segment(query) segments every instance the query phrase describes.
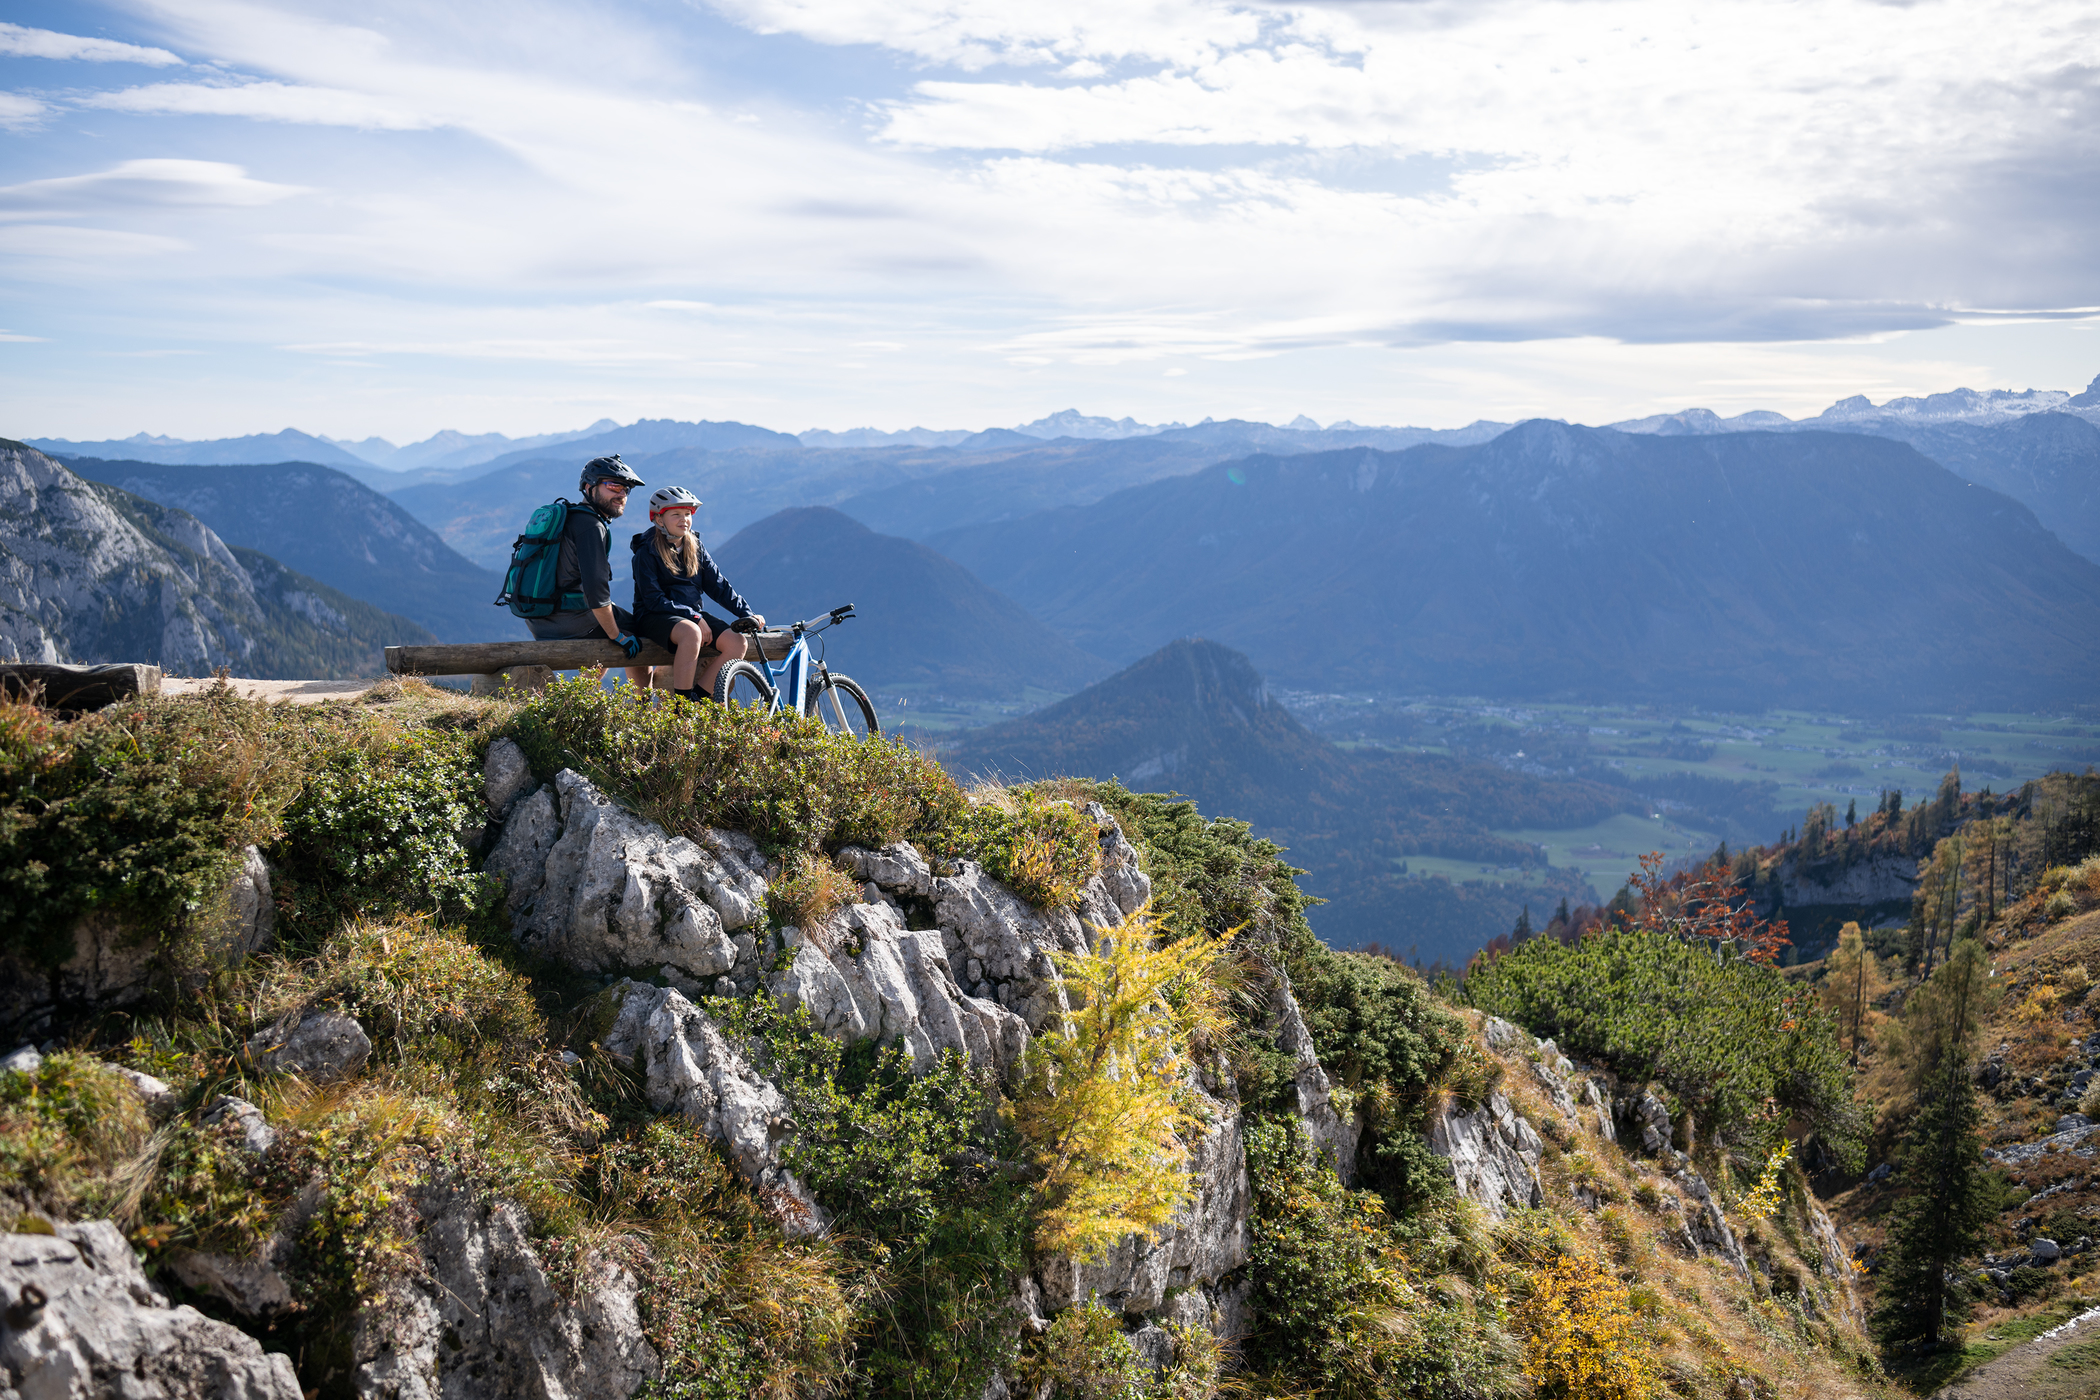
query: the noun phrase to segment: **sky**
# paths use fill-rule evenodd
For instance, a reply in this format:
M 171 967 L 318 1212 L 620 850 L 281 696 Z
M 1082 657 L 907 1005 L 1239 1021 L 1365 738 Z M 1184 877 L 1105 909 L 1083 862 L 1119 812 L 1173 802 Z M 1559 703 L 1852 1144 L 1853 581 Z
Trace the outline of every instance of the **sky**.
M 2100 366 L 2100 8 L 2087 1 L 1360 0 L 1314 4 L 1141 0 L 539 0 L 261 4 L 230 0 L 9 1 L 0 27 L 0 437 L 229 436 L 281 428 L 407 442 L 443 428 L 520 434 L 577 428 L 602 416 L 737 419 L 783 429 L 1017 424 L 1063 408 L 1151 422 L 1233 417 L 1448 426 L 1543 415 L 1593 423 L 1690 407 L 1810 414 L 1849 394 L 2084 387 Z

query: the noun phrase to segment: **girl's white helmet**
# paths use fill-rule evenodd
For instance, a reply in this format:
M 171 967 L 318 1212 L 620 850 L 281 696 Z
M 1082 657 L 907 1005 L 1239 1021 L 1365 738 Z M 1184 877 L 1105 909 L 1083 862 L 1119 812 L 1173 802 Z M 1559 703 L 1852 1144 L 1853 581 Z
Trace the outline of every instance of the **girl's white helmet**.
M 695 509 L 704 503 L 688 491 L 678 486 L 667 486 L 654 492 L 649 501 L 649 517 L 653 522 L 663 511 L 678 509 Z

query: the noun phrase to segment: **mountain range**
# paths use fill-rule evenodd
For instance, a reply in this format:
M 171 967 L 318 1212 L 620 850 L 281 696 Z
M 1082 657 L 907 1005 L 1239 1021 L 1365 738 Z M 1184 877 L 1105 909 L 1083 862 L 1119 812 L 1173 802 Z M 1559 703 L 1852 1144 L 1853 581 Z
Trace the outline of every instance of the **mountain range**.
M 2083 700 L 2100 680 L 2100 658 L 2085 640 L 2100 636 L 2100 566 L 2071 552 L 2017 501 L 1960 479 L 1900 442 L 1848 434 L 1755 432 L 1692 437 L 1641 436 L 1535 420 L 1476 447 L 1257 456 L 1129 489 L 1090 504 L 944 533 L 929 541 L 1092 653 L 1123 663 L 1190 632 L 1214 636 L 1256 655 L 1272 680 L 1312 689 L 1521 696 L 1662 697 L 1737 705 L 2043 705 Z
M 857 617 L 824 635 L 829 663 L 877 694 L 899 688 L 921 689 L 952 697 L 1008 698 L 1032 689 L 1066 695 L 1103 676 L 1111 668 L 1044 626 L 1012 600 L 987 587 L 961 566 L 914 541 L 876 533 L 836 510 L 808 507 L 785 510 L 752 524 L 713 552 L 724 573 L 752 605 L 776 623 L 813 617 L 849 601 L 857 606 Z
M 195 516 L 87 479 L 24 444 L 0 440 L 0 516 L 9 522 L 0 539 L 0 653 L 18 659 L 65 662 L 148 662 L 173 674 L 205 675 L 220 667 L 253 678 L 335 678 L 380 675 L 385 645 L 432 643 L 428 630 L 307 577 L 256 551 L 230 547 Z
M 70 457 L 62 460 L 82 476 L 193 514 L 230 545 L 258 550 L 349 595 L 411 620 L 446 642 L 526 637 L 524 624 L 491 603 L 502 585 L 499 573 L 469 561 L 397 503 L 338 470 L 299 462 L 237 466 L 186 466 Z
M 1310 733 L 1274 698 L 1246 655 L 1210 641 L 1176 641 L 1084 691 L 1030 715 L 940 740 L 939 757 L 958 777 L 1014 780 L 1065 776 L 1119 779 L 1134 790 L 1181 793 L 1207 812 L 1249 821 L 1256 835 L 1279 842 L 1308 873 L 1302 884 L 1328 903 L 1310 916 L 1324 939 L 1342 948 L 1378 942 L 1422 958 L 1461 962 L 1486 939 L 1507 931 L 1523 905 L 1565 894 L 1577 902 L 1596 899 L 1587 882 L 1574 871 L 1546 871 L 1538 848 L 1494 834 L 1493 828 L 1550 828 L 1583 826 L 1641 803 L 1627 791 L 1581 780 L 1546 780 L 1461 758 L 1338 747 Z M 1435 855 L 1505 867 L 1533 867 L 1526 885 L 1408 878 L 1402 864 L 1408 855 Z

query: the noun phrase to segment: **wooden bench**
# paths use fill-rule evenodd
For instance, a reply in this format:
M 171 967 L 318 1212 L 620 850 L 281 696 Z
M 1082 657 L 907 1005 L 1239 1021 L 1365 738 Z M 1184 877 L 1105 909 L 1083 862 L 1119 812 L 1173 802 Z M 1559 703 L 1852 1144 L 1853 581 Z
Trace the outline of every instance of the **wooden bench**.
M 675 658 L 669 650 L 646 641 L 638 656 L 630 660 L 616 643 L 603 638 L 495 642 L 425 646 L 386 646 L 384 663 L 391 674 L 406 676 L 470 676 L 474 695 L 492 695 L 502 688 L 534 692 L 545 686 L 557 672 L 593 669 L 611 670 L 630 666 L 670 666 Z M 787 629 L 770 629 L 749 635 L 767 661 L 784 659 L 794 640 Z M 700 652 L 703 660 L 719 654 L 712 645 Z

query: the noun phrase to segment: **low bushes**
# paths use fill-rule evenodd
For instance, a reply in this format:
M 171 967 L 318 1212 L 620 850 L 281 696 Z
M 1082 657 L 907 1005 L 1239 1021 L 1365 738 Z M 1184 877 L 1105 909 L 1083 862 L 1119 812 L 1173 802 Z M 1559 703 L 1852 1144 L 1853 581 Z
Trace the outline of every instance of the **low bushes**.
M 1845 1161 L 1856 1166 L 1863 1153 L 1861 1116 L 1831 1016 L 1771 967 L 1663 933 L 1624 927 L 1598 931 L 1571 947 L 1546 938 L 1532 940 L 1471 974 L 1466 988 L 1475 1005 L 1556 1040 L 1566 1052 L 1605 1061 L 1625 1079 L 1661 1081 L 1681 1104 L 1696 1111 L 1710 1135 L 1752 1147 L 1759 1159 L 1775 1148 L 1786 1113 L 1796 1114 Z
M 610 692 L 590 681 L 556 682 L 526 705 L 516 718 L 517 735 L 537 773 L 572 767 L 668 830 L 696 837 L 707 826 L 746 830 L 773 854 L 808 857 L 849 844 L 874 847 L 910 838 L 936 859 L 970 858 L 1039 906 L 1069 906 L 1098 867 L 1098 831 L 1080 814 L 1048 793 L 1022 789 L 989 793 L 974 804 L 934 760 L 896 740 L 867 741 L 829 733 L 813 718 L 652 698 L 624 686 Z

